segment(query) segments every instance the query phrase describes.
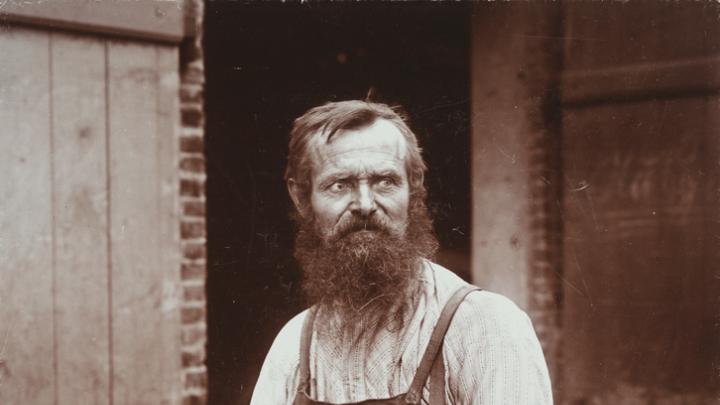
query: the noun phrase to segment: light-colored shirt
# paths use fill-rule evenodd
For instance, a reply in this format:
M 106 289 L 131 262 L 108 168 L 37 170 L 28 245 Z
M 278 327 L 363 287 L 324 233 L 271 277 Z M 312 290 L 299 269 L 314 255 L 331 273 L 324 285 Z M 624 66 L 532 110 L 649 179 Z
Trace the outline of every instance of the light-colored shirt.
M 442 349 L 445 363 L 446 403 L 459 405 L 552 404 L 550 380 L 542 351 L 530 321 L 526 314 L 507 298 L 490 292 L 483 291 L 470 293 L 459 307 L 445 337 Z M 336 334 L 318 333 L 317 324 L 312 336 L 310 355 L 310 395 L 314 400 L 341 404 L 392 397 L 407 392 L 441 311 L 452 294 L 466 283 L 451 271 L 425 260 L 420 278 L 422 289 L 416 310 L 403 329 L 394 331 L 382 328 L 375 334 L 361 333 L 361 328 Z M 292 404 L 298 387 L 300 340 L 307 309 L 289 321 L 278 334 L 266 358 L 253 394 L 251 405 L 269 405 Z M 423 396 L 427 402 L 429 394 L 426 388 Z

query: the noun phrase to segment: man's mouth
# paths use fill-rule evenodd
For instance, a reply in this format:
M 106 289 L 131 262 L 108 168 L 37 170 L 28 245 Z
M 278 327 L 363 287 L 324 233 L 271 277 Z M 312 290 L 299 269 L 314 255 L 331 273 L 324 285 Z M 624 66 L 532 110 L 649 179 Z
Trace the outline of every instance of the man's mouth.
M 355 229 L 351 229 L 345 232 L 341 235 L 341 238 L 343 238 L 351 236 L 355 236 L 376 234 L 380 232 L 380 230 L 376 229 L 356 228 Z
M 349 233 L 350 234 L 362 235 L 365 234 L 375 234 L 379 232 L 378 230 L 370 229 L 362 229 L 358 230 L 355 230 Z
M 352 226 L 350 228 L 348 232 L 356 232 L 369 231 L 374 232 L 383 230 L 381 226 L 379 224 L 372 222 L 362 222 L 364 223 L 359 223 Z
M 364 235 L 377 234 L 384 231 L 383 227 L 378 224 L 369 222 L 365 222 L 361 223 L 357 223 L 350 226 L 345 229 L 338 234 L 338 239 L 345 238 L 352 235 Z

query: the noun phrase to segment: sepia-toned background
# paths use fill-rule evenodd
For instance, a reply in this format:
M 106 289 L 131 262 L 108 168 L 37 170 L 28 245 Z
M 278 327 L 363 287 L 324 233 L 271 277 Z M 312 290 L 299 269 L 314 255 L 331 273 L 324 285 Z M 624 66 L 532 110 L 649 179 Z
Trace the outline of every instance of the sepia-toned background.
M 441 245 L 437 261 L 480 287 L 509 296 L 530 315 L 549 363 L 556 404 L 711 404 L 720 398 L 720 7 L 716 3 L 654 2 L 604 3 L 302 3 L 215 1 L 0 1 L 0 404 L 112 403 L 117 404 L 246 404 L 263 360 L 280 326 L 305 307 L 299 291 L 300 273 L 291 256 L 294 233 L 283 177 L 291 121 L 309 108 L 330 100 L 367 99 L 402 106 L 419 138 L 428 166 L 429 205 Z

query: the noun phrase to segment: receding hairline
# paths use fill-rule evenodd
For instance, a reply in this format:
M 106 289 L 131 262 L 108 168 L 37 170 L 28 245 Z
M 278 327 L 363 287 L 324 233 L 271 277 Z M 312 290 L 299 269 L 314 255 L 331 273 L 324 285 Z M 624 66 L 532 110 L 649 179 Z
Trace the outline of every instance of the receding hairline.
M 394 140 L 390 140 L 394 148 L 394 155 L 403 162 L 403 167 L 406 172 L 406 176 L 410 175 L 408 168 L 410 155 L 410 144 L 400 128 L 391 120 L 381 117 L 377 117 L 373 121 L 361 126 L 350 129 L 337 129 L 330 135 L 327 130 L 321 129 L 313 133 L 309 134 L 306 152 L 311 161 L 311 176 L 317 165 L 321 160 L 320 148 L 329 145 L 340 138 L 343 138 L 354 133 L 358 133 L 369 129 L 374 126 L 388 124 L 392 130 Z M 389 134 L 385 133 L 382 138 L 388 138 Z
M 327 141 L 334 138 L 335 134 L 364 129 L 382 120 L 394 126 L 404 140 L 405 144 L 403 160 L 412 192 L 426 193 L 423 183 L 424 175 L 427 168 L 422 156 L 422 151 L 415 133 L 411 130 L 401 107 L 359 100 L 349 100 L 337 102 L 331 102 L 312 108 L 296 119 L 290 134 L 288 161 L 284 177 L 286 181 L 301 186 L 304 192 L 310 192 L 308 188 L 313 157 L 310 149 L 310 142 L 317 143 L 318 139 Z
M 407 137 L 403 132 L 400 126 L 391 120 L 383 117 L 375 117 L 373 120 L 358 126 L 347 128 L 335 128 L 332 131 L 326 128 L 320 128 L 308 135 L 308 146 L 313 145 L 327 145 L 333 143 L 338 137 L 342 137 L 347 134 L 361 132 L 378 125 L 389 125 L 394 131 L 392 132 L 398 136 L 402 144 L 401 144 L 404 148 L 406 157 L 410 143 L 408 142 Z

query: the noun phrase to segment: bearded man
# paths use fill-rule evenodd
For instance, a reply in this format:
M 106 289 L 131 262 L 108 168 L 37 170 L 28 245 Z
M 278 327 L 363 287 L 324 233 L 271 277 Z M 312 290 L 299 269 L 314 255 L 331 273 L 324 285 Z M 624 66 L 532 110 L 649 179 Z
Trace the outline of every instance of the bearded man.
M 286 181 L 293 202 L 299 227 L 294 253 L 304 273 L 303 290 L 313 306 L 290 320 L 278 334 L 266 358 L 252 398 L 252 405 L 297 404 L 552 404 L 550 382 L 543 354 L 528 317 L 507 298 L 474 288 L 448 270 L 430 261 L 438 247 L 425 203 L 424 173 L 426 169 L 416 137 L 401 117 L 388 105 L 358 101 L 344 101 L 313 108 L 297 119 L 291 133 Z

